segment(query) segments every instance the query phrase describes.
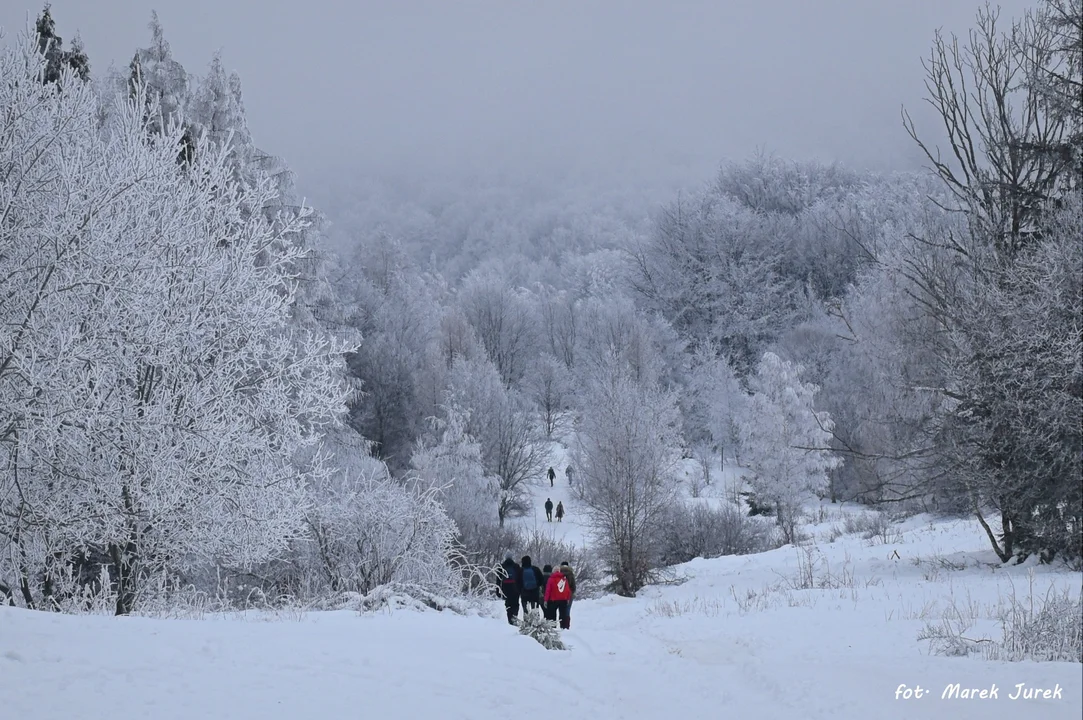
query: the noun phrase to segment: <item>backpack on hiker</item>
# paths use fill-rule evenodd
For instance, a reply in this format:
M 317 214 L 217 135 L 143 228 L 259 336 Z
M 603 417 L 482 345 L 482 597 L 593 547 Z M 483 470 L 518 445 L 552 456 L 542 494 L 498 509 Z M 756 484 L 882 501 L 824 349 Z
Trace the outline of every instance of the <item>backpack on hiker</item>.
M 522 587 L 524 591 L 530 591 L 535 590 L 539 587 L 537 579 L 537 568 L 530 566 L 522 570 Z

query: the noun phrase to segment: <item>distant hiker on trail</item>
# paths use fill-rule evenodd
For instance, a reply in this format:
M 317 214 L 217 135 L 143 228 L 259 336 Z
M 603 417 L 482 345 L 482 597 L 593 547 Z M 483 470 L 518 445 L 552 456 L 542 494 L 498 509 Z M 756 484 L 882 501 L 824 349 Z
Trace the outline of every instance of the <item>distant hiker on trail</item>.
M 523 556 L 521 560 L 521 602 L 524 615 L 532 608 L 537 608 L 541 600 L 540 593 L 544 587 L 541 572 L 538 567 L 533 566 L 530 556 Z
M 548 522 L 552 522 L 553 504 L 548 497 L 544 505 L 546 516 Z
M 514 561 L 511 553 L 507 551 L 499 573 L 501 580 L 501 590 L 505 603 L 509 624 L 515 625 L 518 618 L 521 581 L 521 567 Z
M 547 476 L 550 481 L 552 487 L 554 487 L 554 482 L 556 474 L 553 467 L 549 466 L 547 473 Z
M 547 583 L 544 598 L 547 607 L 551 607 L 554 615 L 559 614 L 559 624 L 562 629 L 570 629 L 570 617 L 568 611 L 568 603 L 572 595 L 570 582 L 561 571 L 561 568 L 556 568 L 551 575 Z
M 566 469 L 566 476 L 570 487 L 573 483 L 573 467 L 569 465 Z
M 558 522 L 562 522 L 562 519 L 565 513 L 564 508 L 562 502 L 558 502 L 556 509 L 556 517 Z
M 556 607 L 551 603 L 543 601 L 542 606 L 543 617 L 547 620 L 552 621 L 556 621 Z M 547 588 L 549 579 L 552 575 L 553 569 L 550 564 L 546 564 L 542 569 L 542 586 L 544 595 L 544 588 Z

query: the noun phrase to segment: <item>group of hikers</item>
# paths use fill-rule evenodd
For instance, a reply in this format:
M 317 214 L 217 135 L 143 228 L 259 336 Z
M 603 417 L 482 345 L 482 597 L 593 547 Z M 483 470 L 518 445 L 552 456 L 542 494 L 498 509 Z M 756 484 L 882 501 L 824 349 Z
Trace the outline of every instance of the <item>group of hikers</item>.
M 554 506 L 551 499 L 547 498 L 544 507 L 547 521 L 552 523 L 554 515 Z M 561 522 L 565 514 L 565 510 L 562 501 L 558 501 L 555 510 L 557 522 Z M 554 487 L 554 482 L 556 474 L 554 469 L 551 465 L 546 473 L 552 487 Z M 569 464 L 566 468 L 565 473 L 570 487 L 572 483 L 573 473 L 573 468 Z
M 555 568 L 547 563 L 540 569 L 533 564 L 529 556 L 523 556 L 518 564 L 509 551 L 500 567 L 500 590 L 504 600 L 509 624 L 517 625 L 520 603 L 525 614 L 531 609 L 541 607 L 545 619 L 558 622 L 562 629 L 570 628 L 570 609 L 575 596 L 576 586 L 575 573 L 566 560 Z

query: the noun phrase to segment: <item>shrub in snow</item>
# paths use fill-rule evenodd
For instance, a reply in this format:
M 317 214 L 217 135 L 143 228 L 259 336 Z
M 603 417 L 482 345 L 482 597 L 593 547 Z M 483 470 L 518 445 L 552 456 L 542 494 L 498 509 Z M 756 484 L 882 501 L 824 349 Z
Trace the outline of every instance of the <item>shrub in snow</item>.
M 1032 591 L 1025 602 L 1018 600 L 1013 593 L 1006 609 L 1001 611 L 1002 640 L 987 651 L 991 659 L 1014 661 L 1026 660 L 1083 662 L 1083 598 L 1077 593 L 1074 597 L 1068 589 L 1058 592 L 1051 590 L 1036 602 Z
M 365 593 L 388 583 L 409 583 L 440 594 L 454 595 L 460 591 L 460 579 L 450 563 L 456 528 L 440 504 L 437 490 L 412 482 L 400 482 L 390 477 L 384 467 L 374 470 L 354 472 L 314 484 L 310 490 L 311 499 L 306 521 L 309 531 L 308 550 L 311 560 L 323 575 L 333 592 L 354 591 Z
M 398 609 L 449 611 L 459 614 L 468 614 L 477 610 L 477 605 L 467 598 L 456 596 L 447 596 L 432 592 L 420 586 L 408 583 L 390 583 L 375 588 L 358 599 L 358 612 L 369 613 L 383 610 L 392 611 Z
M 531 637 L 548 650 L 565 650 L 566 648 L 560 636 L 560 631 L 556 622 L 546 620 L 540 610 L 530 610 L 525 613 L 519 627 L 520 634 Z
M 918 639 L 929 641 L 931 649 L 938 654 L 960 656 L 976 653 L 989 660 L 1017 661 L 1083 662 L 1083 596 L 1066 588 L 1058 591 L 1051 587 L 1044 596 L 1035 596 L 1032 582 L 1027 598 L 1019 599 L 1013 591 L 1007 601 L 1001 604 L 998 617 L 1002 633 L 1000 640 L 982 636 L 971 636 L 970 631 L 979 614 L 973 606 L 961 608 L 953 603 L 939 622 L 926 624 Z
M 771 521 L 760 517 L 748 516 L 731 504 L 726 503 L 716 508 L 697 503 L 691 507 L 677 503 L 671 509 L 665 530 L 665 545 L 663 560 L 668 565 L 683 563 L 697 557 L 710 558 L 727 555 L 756 553 L 774 549 L 781 545 L 781 536 Z
M 531 556 L 534 566 L 543 567 L 546 563 L 555 566 L 566 560 L 574 570 L 576 581 L 576 597 L 586 597 L 594 594 L 600 589 L 601 571 L 598 559 L 594 552 L 588 548 L 563 541 L 539 529 L 529 533 L 520 535 L 520 544 L 511 546 L 524 548 L 522 554 Z

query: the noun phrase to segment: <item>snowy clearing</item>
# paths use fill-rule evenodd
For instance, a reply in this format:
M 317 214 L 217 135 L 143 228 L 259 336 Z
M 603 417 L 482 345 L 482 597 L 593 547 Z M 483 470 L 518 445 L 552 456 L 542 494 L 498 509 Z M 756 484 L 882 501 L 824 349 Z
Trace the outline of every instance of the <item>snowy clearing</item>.
M 568 652 L 547 651 L 500 620 L 500 604 L 494 600 L 490 617 L 404 610 L 362 616 L 351 611 L 222 616 L 201 620 L 64 616 L 0 608 L 0 704 L 6 717 L 69 718 L 211 718 L 386 717 L 506 718 L 527 688 L 540 698 L 558 695 L 567 718 L 665 718 L 677 711 L 701 718 L 752 712 L 758 718 L 1079 718 L 1083 675 L 1077 663 L 998 662 L 932 655 L 918 636 L 925 624 L 961 608 L 976 615 L 968 635 L 1000 639 L 995 610 L 1014 591 L 1022 601 L 1053 586 L 1079 592 L 1080 575 L 1037 566 L 1005 568 L 996 563 L 971 522 L 911 518 L 880 539 L 848 534 L 827 542 L 842 517 L 838 507 L 825 506 L 825 522 L 813 527 L 819 542 L 807 551 L 789 546 L 761 555 L 694 561 L 677 569 L 688 580 L 681 585 L 646 588 L 635 600 L 612 596 L 575 603 Z M 961 688 L 998 689 L 997 699 L 941 699 L 942 692 L 956 682 Z M 1060 699 L 1010 700 L 1017 684 L 1060 690 Z M 895 700 L 900 685 L 930 691 L 921 699 Z M 811 556 L 814 589 L 802 589 L 803 566 Z

